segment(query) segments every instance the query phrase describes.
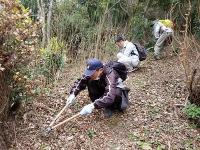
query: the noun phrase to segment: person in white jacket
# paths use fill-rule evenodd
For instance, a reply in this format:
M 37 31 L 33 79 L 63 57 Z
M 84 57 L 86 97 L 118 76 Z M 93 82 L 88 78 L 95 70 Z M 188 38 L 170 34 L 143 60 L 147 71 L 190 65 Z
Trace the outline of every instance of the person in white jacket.
M 139 65 L 139 55 L 136 47 L 133 43 L 128 41 L 121 35 L 117 35 L 114 40 L 116 45 L 119 47 L 120 51 L 117 55 L 118 61 L 119 62 L 123 63 L 127 68 L 129 73 L 130 72 L 137 70 Z
M 158 20 L 154 21 L 153 29 L 153 33 L 156 40 L 157 40 L 155 45 L 154 48 L 154 57 L 156 60 L 160 59 L 161 51 L 162 50 L 167 39 L 173 35 L 173 29 L 169 27 L 167 27 L 162 23 Z

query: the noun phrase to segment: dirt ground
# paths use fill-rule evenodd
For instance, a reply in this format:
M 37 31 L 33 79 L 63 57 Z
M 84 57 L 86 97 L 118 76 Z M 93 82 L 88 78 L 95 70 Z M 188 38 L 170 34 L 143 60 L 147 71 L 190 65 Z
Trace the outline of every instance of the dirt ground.
M 103 110 L 96 110 L 90 115 L 86 117 L 79 117 L 67 123 L 54 131 L 47 137 L 42 134 L 42 129 L 48 126 L 52 119 L 65 104 L 65 96 L 70 86 L 82 73 L 84 64 L 69 66 L 62 72 L 59 79 L 51 89 L 47 96 L 43 96 L 30 102 L 13 118 L 4 125 L 11 132 L 7 132 L 8 142 L 10 149 L 23 150 L 82 150 L 142 150 L 140 149 L 149 150 L 196 150 L 200 149 L 200 132 L 195 126 L 187 121 L 182 111 L 187 95 L 187 91 L 185 87 L 183 69 L 176 56 L 169 55 L 161 60 L 156 61 L 151 58 L 141 63 L 141 68 L 137 71 L 129 74 L 126 84 L 131 90 L 129 94 L 130 101 L 130 105 L 125 113 L 116 113 L 110 118 L 105 118 L 103 114 Z M 71 107 L 65 111 L 65 118 L 70 117 L 78 112 L 86 104 L 90 103 L 87 95 L 87 91 L 83 91 L 77 98 L 77 102 L 75 106 Z

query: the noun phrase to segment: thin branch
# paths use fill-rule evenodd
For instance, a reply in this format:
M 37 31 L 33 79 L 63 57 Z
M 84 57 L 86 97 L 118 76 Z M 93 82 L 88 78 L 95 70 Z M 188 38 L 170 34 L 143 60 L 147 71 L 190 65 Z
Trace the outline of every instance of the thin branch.
M 148 1 L 144 10 L 143 16 L 145 16 L 146 13 L 150 5 L 151 1 L 152 0 L 148 0 Z
M 177 2 L 173 5 L 172 6 L 170 10 L 170 14 L 168 15 L 170 15 L 170 19 L 173 17 L 171 17 L 174 10 L 179 3 L 180 2 Z
M 120 7 L 129 17 L 129 13 L 125 10 L 121 4 L 120 2 Z
M 105 15 L 109 12 L 110 12 L 111 9 L 120 2 L 122 1 L 120 0 L 118 0 L 114 5 L 107 10 L 105 11 L 104 15 Z

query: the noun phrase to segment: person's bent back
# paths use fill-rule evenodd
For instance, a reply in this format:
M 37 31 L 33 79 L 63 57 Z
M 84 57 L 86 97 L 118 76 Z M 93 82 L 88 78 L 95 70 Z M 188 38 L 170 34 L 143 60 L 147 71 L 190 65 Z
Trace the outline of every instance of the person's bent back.
M 166 42 L 169 38 L 172 40 L 173 31 L 172 27 L 173 29 L 173 24 L 170 20 L 166 19 L 167 20 L 155 20 L 153 23 L 153 33 L 156 40 L 156 43 L 154 47 L 154 57 L 156 60 L 160 59 L 161 55 L 161 52 Z
M 92 102 L 91 104 L 87 105 L 82 109 L 81 114 L 84 115 L 91 113 L 94 108 L 98 109 L 103 108 L 105 108 L 105 112 L 108 117 L 112 115 L 112 111 L 115 109 L 122 111 L 126 109 L 128 105 L 128 97 L 123 94 L 127 94 L 126 90 L 128 90 L 126 88 L 122 86 L 122 81 L 119 75 L 116 71 L 109 67 L 105 65 L 99 60 L 95 58 L 87 60 L 87 68 L 82 77 L 82 78 L 77 80 L 74 84 L 70 91 L 70 95 L 67 100 L 67 104 L 74 104 L 75 100 L 75 98 L 79 93 L 79 92 L 83 90 L 87 87 L 88 89 L 89 96 Z
M 117 55 L 118 61 L 119 62 L 123 63 L 127 68 L 130 73 L 132 71 L 139 66 L 139 56 L 136 46 L 131 42 L 130 42 L 123 37 L 124 36 L 118 35 L 117 35 L 114 40 L 116 45 L 119 47 L 120 51 Z

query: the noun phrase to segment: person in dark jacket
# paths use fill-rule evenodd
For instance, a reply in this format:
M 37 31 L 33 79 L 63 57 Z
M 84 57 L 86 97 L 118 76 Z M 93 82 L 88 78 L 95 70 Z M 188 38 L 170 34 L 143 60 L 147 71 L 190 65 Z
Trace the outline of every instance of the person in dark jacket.
M 80 113 L 81 115 L 85 115 L 90 114 L 93 110 L 94 109 L 98 109 L 105 108 L 105 115 L 109 118 L 112 114 L 113 110 L 117 110 L 122 111 L 126 109 L 128 105 L 128 91 L 129 89 L 124 86 L 122 82 L 122 80 L 117 72 L 111 68 L 105 65 L 99 60 L 95 58 L 94 58 L 87 60 L 87 68 L 84 73 L 82 77 L 76 81 L 70 91 L 70 95 L 67 99 L 67 104 L 71 105 L 75 103 L 75 98 L 79 93 L 82 90 L 86 89 L 87 86 L 88 90 L 89 96 L 92 102 L 92 103 L 89 104 L 83 107 Z

